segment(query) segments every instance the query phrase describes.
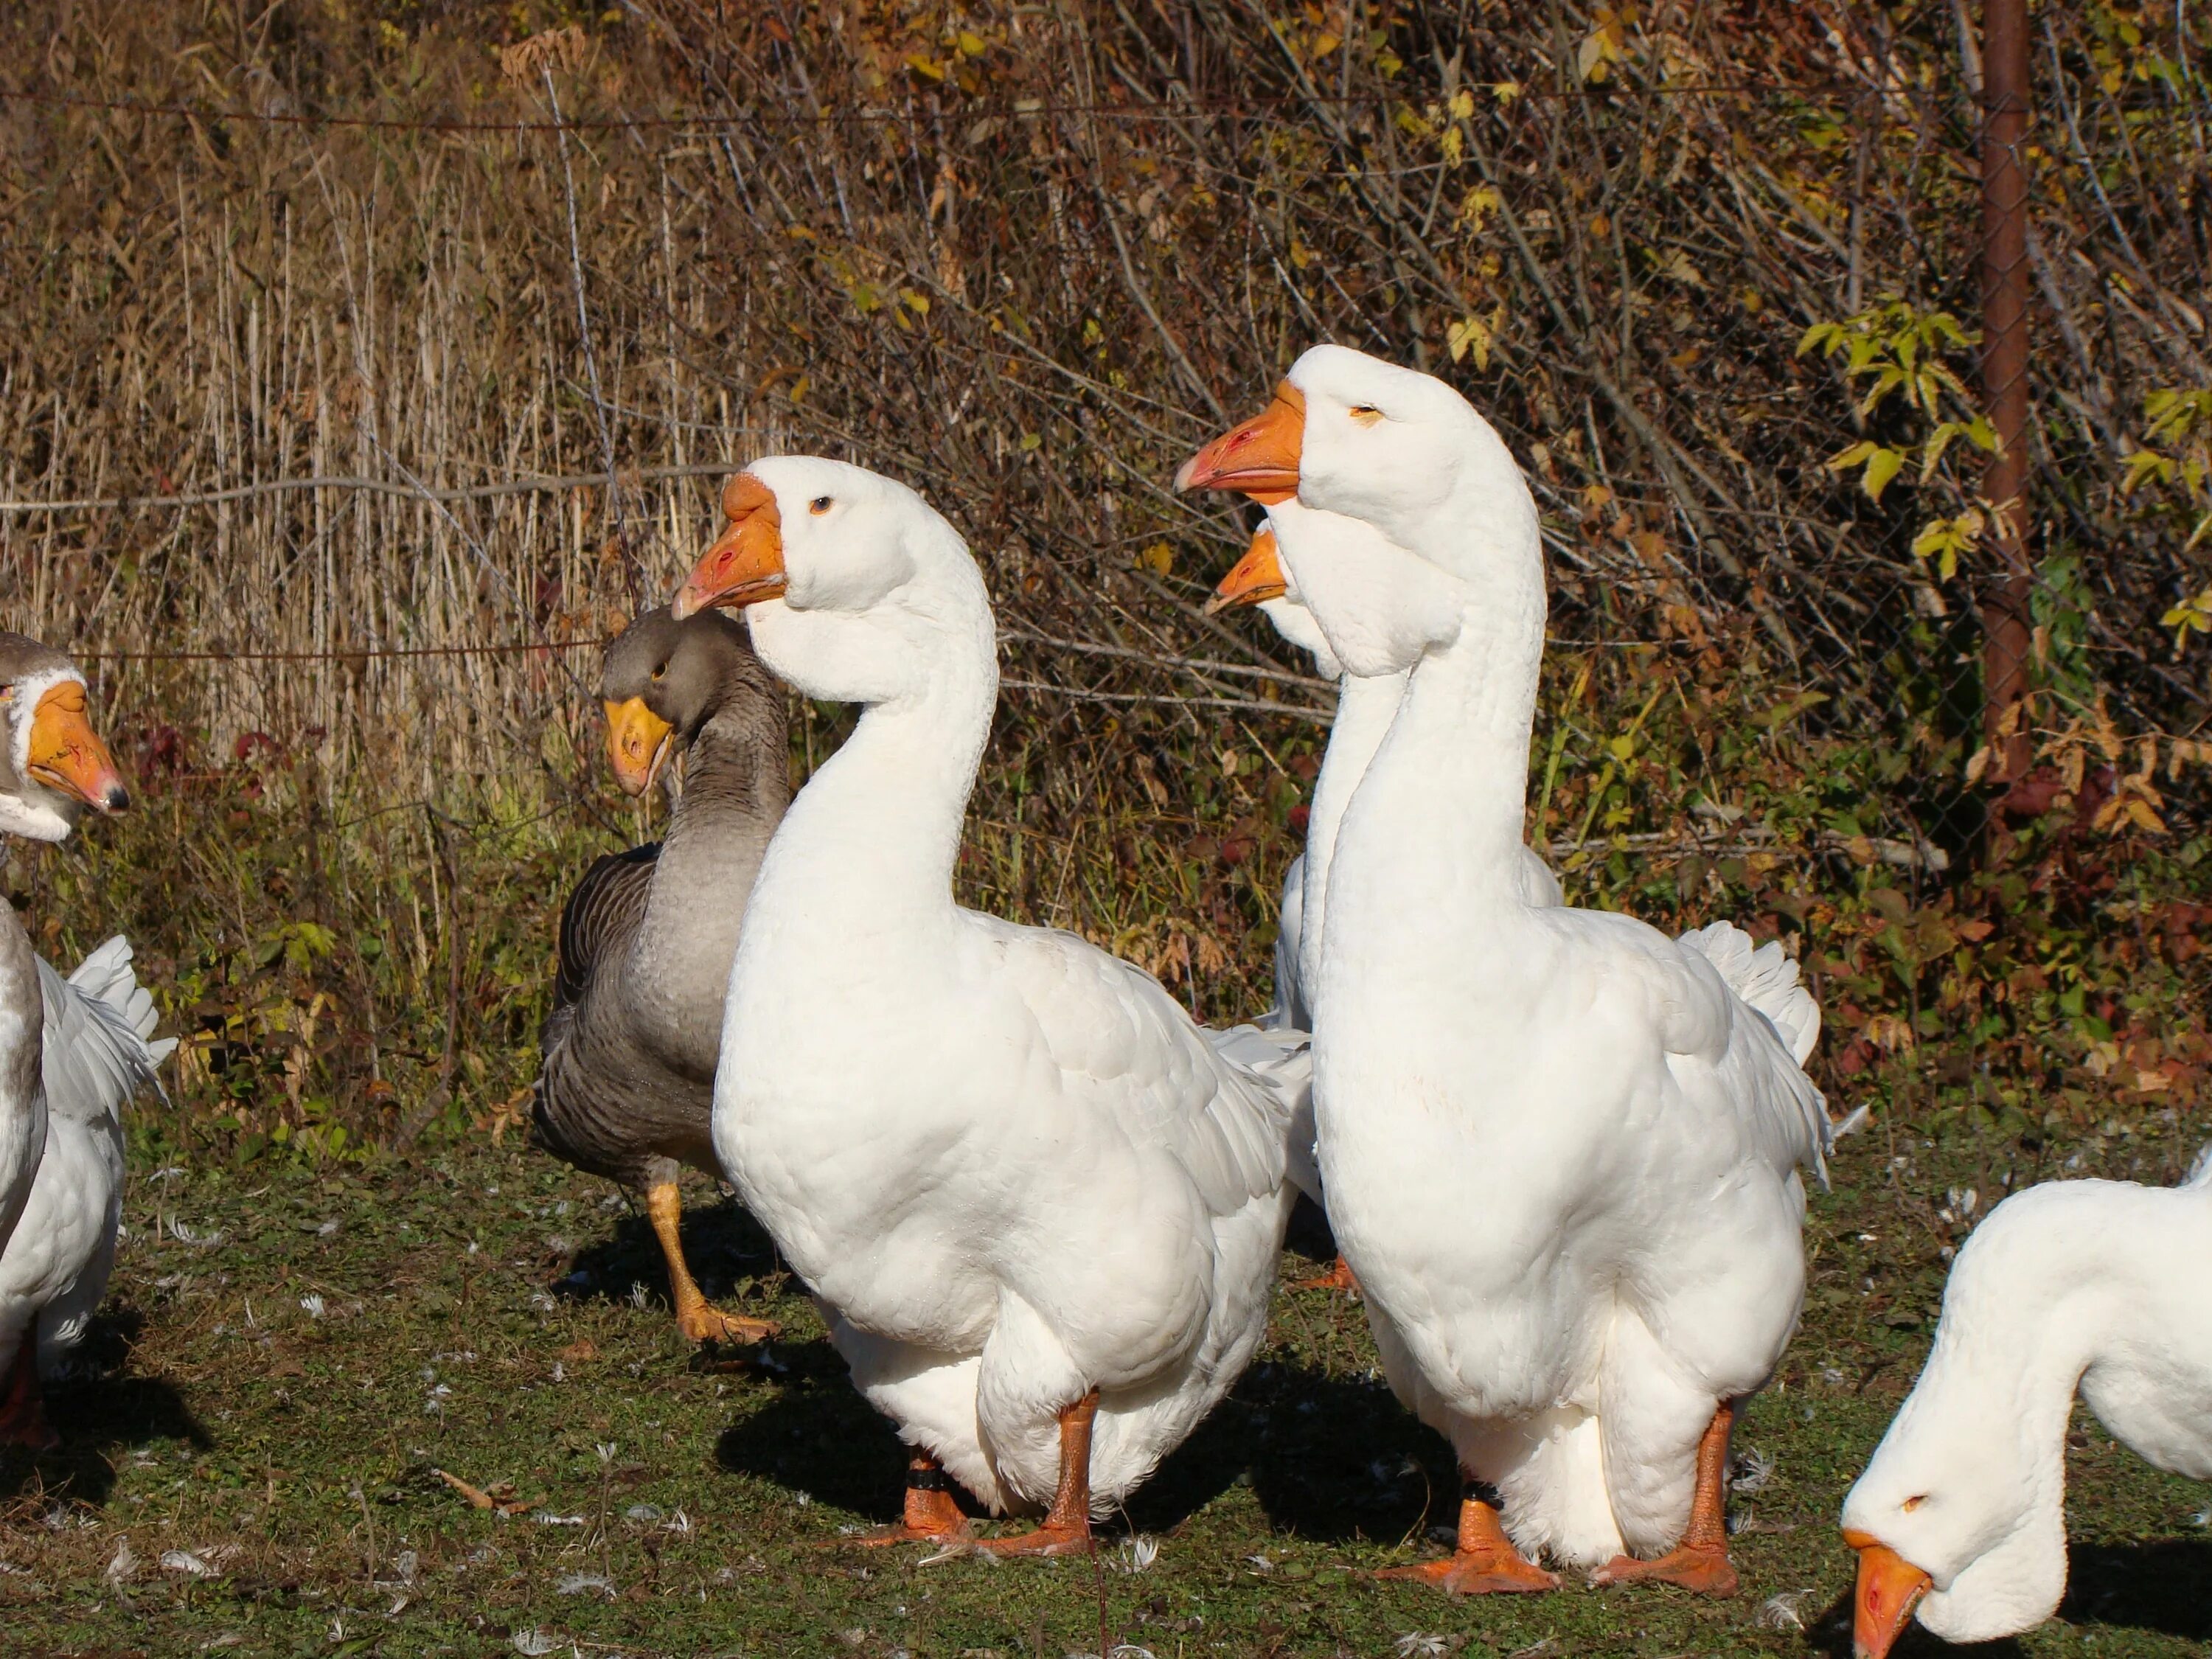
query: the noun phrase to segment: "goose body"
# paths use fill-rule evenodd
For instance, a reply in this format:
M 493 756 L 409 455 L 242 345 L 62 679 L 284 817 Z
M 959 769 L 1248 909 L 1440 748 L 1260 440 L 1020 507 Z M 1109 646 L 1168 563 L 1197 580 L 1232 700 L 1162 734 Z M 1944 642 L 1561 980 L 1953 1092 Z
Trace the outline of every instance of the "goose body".
M 1183 481 L 1242 489 L 1265 467 L 1305 504 L 1365 520 L 1382 538 L 1356 558 L 1291 520 L 1277 525 L 1283 557 L 1337 655 L 1353 673 L 1411 670 L 1404 699 L 1345 814 L 1332 865 L 1316 997 L 1315 1087 L 1319 1161 L 1336 1237 L 1360 1281 L 1387 1373 L 1401 1398 L 1452 1442 L 1471 1484 L 1455 1559 L 1418 1573 L 1452 1590 L 1538 1589 L 1551 1583 L 1521 1552 L 1724 1594 L 1735 1586 L 1719 1515 L 1731 1407 L 1765 1382 L 1796 1324 L 1802 1292 L 1801 1165 L 1818 1166 L 1828 1131 L 1820 1099 L 1775 1018 L 1738 992 L 1753 987 L 1808 1047 L 1818 1011 L 1769 956 L 1726 927 L 1674 940 L 1629 916 L 1529 902 L 1518 860 L 1546 598 L 1534 503 L 1503 442 L 1458 395 L 1431 379 L 1327 346 L 1299 360 L 1269 415 L 1208 447 Z
M 1949 1276 L 1932 1350 L 1919 1378 L 1844 1504 L 1841 1523 L 1861 1554 L 1856 1616 L 1860 1659 L 1881 1659 L 1911 1616 L 1951 1642 L 1979 1642 L 2025 1632 L 2054 1613 L 2067 1586 L 2064 1442 L 2076 1392 L 2114 1437 L 2155 1467 L 2198 1480 L 2212 1480 L 2212 1148 L 2173 1189 L 2101 1179 L 2045 1182 L 1996 1205 L 1960 1249 Z
M 1016 924 L 956 905 L 951 884 L 963 823 L 997 696 L 994 623 L 979 572 L 957 532 L 909 489 L 843 464 L 788 456 L 755 463 L 725 496 L 730 526 L 677 603 L 744 603 L 763 659 L 806 694 L 864 705 L 854 732 L 798 795 L 763 861 L 732 976 L 713 1127 L 723 1167 L 818 1300 L 856 1382 L 930 1468 L 939 1463 L 991 1510 L 1052 1509 L 1036 1534 L 993 1547 L 1054 1551 L 1086 1543 L 1089 1518 L 1132 1492 L 1226 1391 L 1262 1337 L 1274 1264 L 1293 1191 L 1284 1173 L 1304 1037 L 1205 1030 L 1149 975 L 1070 933 Z M 907 1536 L 958 1530 L 958 1515 L 909 1488 Z
M 119 1231 L 125 1164 L 122 1109 L 135 1093 L 159 1086 L 156 1067 L 176 1046 L 173 1038 L 152 1041 L 157 1018 L 151 998 L 132 972 L 132 947 L 118 934 L 94 951 L 67 979 L 43 961 L 37 963 L 42 1000 L 41 1073 L 49 1111 L 46 1140 L 20 1222 L 0 1255 L 0 1375 L 10 1370 L 24 1343 L 35 1340 L 38 1373 L 53 1376 L 83 1337 L 106 1292 Z
M 662 842 L 599 858 L 563 907 L 553 1005 L 542 1036 L 543 1063 L 534 1097 L 533 1132 L 539 1144 L 568 1163 L 642 1193 L 668 1264 L 678 1322 L 693 1340 L 759 1340 L 775 1327 L 710 1308 L 693 1281 L 680 1244 L 677 1179 L 680 1166 L 716 1170 L 711 1133 L 712 1085 L 720 1051 L 724 996 L 744 912 L 743 896 L 789 796 L 783 695 L 728 617 L 708 614 L 678 624 L 661 608 L 642 613 L 610 648 L 602 688 L 617 778 L 634 793 L 648 790 L 676 750 L 686 752 L 685 781 Z

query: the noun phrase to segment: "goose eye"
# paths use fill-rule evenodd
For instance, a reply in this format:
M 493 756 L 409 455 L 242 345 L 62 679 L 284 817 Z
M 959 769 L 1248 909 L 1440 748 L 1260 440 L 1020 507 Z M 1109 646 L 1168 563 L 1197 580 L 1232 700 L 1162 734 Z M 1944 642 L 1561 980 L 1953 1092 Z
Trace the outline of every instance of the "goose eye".
M 1925 1493 L 1911 1497 L 1904 1500 L 1900 1507 L 1904 1512 L 1910 1513 L 1917 1510 L 1928 1500 Z
M 650 678 L 656 682 L 664 678 L 667 665 L 665 662 L 655 666 L 652 672 Z
M 833 497 L 825 495 L 813 499 L 810 503 L 810 512 L 817 516 L 826 514 L 830 509 L 833 504 Z
M 1347 412 L 1354 421 L 1364 426 L 1371 427 L 1383 419 L 1382 411 L 1371 405 L 1362 404 L 1352 406 Z

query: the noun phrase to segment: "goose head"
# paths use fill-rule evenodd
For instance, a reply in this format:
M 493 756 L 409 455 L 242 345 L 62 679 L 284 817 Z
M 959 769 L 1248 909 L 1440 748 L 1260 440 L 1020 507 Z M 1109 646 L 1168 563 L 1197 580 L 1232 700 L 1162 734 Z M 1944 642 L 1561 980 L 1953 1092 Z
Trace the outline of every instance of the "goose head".
M 6 741 L 0 744 L 0 830 L 30 839 L 54 842 L 67 838 L 87 807 L 108 815 L 125 810 L 130 797 L 109 753 L 89 724 L 83 677 L 65 655 L 22 635 L 0 632 L 0 724 Z
M 607 744 L 610 761 L 621 787 L 633 796 L 645 794 L 673 755 L 691 744 L 708 721 L 737 696 L 775 695 L 773 686 L 736 621 L 712 609 L 678 622 L 665 605 L 641 611 L 607 649 L 599 694 L 608 722 Z
M 1177 487 L 1232 489 L 1258 498 L 1293 495 L 1302 505 L 1365 521 L 1391 539 L 1464 575 L 1465 532 L 1479 520 L 1500 520 L 1499 531 L 1534 532 L 1534 514 L 1523 477 L 1496 432 L 1457 392 L 1439 380 L 1343 347 L 1321 344 L 1304 352 L 1279 384 L 1267 410 L 1207 444 L 1178 471 Z
M 1854 1642 L 1857 1659 L 1882 1659 L 1912 1617 L 1948 1641 L 1984 1641 L 2027 1630 L 2050 1616 L 2062 1601 L 2068 1571 L 2063 1504 L 2064 1431 L 2094 1314 L 2081 1297 L 2050 1294 L 2069 1274 L 2069 1239 L 2043 1205 L 2013 1199 L 1996 1208 L 1962 1249 L 1945 1292 L 1943 1314 L 1928 1364 L 1843 1507 L 1844 1538 L 1859 1553 Z
M 1286 642 L 1311 654 L 1320 675 L 1333 681 L 1342 678 L 1343 670 L 1311 612 L 1291 587 L 1286 570 L 1279 558 L 1277 538 L 1272 528 L 1263 524 L 1255 532 L 1248 549 L 1215 588 L 1203 609 L 1208 617 L 1237 608 L 1257 607 Z
M 1457 635 L 1473 591 L 1440 568 L 1414 556 L 1364 521 L 1284 499 L 1269 507 L 1269 522 L 1219 586 L 1207 606 L 1208 613 L 1252 603 L 1266 610 L 1286 640 L 1313 652 L 1323 672 L 1330 677 L 1392 677 L 1412 668 L 1428 649 L 1449 644 Z
M 890 479 L 846 463 L 813 457 L 782 456 L 756 461 L 725 488 L 723 532 L 702 556 L 671 606 L 678 619 L 710 607 L 744 610 L 756 650 L 769 668 L 809 696 L 878 705 L 924 696 L 940 680 L 949 662 L 978 659 L 985 673 L 995 672 L 991 612 L 980 572 L 958 532 L 915 491 Z

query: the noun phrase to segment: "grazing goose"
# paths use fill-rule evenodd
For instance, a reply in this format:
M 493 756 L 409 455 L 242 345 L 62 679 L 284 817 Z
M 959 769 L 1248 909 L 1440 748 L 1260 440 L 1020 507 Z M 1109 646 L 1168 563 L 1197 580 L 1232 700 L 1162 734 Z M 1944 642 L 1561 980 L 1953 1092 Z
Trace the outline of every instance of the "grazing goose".
M 763 861 L 732 973 L 713 1127 L 723 1167 L 817 1297 L 858 1386 L 915 1450 L 903 1522 L 882 1537 L 944 1540 L 965 1534 L 945 1471 L 993 1510 L 1048 1509 L 1037 1529 L 987 1547 L 1007 1553 L 1088 1550 L 1091 1517 L 1124 1499 L 1226 1392 L 1260 1342 L 1292 1188 L 1285 1177 L 1293 1088 L 1241 1058 L 1273 1047 L 1264 1033 L 1206 1031 L 1151 976 L 1069 933 L 1018 925 L 957 906 L 951 884 L 964 815 L 997 701 L 994 623 L 980 572 L 957 532 L 909 489 L 855 467 L 808 457 L 757 461 L 725 494 L 726 528 L 677 598 L 678 615 L 709 604 L 746 607 L 756 649 L 805 695 L 863 705 L 853 733 L 799 793 Z
M 1404 672 L 1347 675 L 1281 564 L 1274 531 L 1263 526 L 1206 605 L 1207 613 L 1255 604 L 1288 642 L 1311 653 L 1320 674 L 1339 684 L 1339 700 L 1310 806 L 1305 851 L 1286 876 L 1276 957 L 1278 1008 L 1295 1024 L 1311 1030 L 1311 988 L 1317 984 L 1328 873 L 1344 812 L 1396 714 L 1408 679 Z M 1377 536 L 1361 522 L 1302 507 L 1294 497 L 1264 502 L 1270 518 L 1294 519 L 1351 550 Z M 1556 877 L 1538 854 L 1523 847 L 1520 854 L 1524 898 L 1531 905 L 1559 905 L 1564 897 Z M 1357 1291 L 1357 1279 L 1340 1255 L 1329 1272 L 1294 1287 Z M 1323 1202 L 1316 1175 L 1312 1185 L 1299 1184 L 1316 1202 Z
M 120 1110 L 133 1094 L 159 1085 L 156 1068 L 176 1046 L 175 1038 L 150 1042 L 158 1020 L 153 1000 L 134 975 L 132 946 L 118 934 L 91 952 L 66 979 L 43 960 L 37 963 L 43 1002 L 41 1069 L 48 1111 L 46 1144 L 21 1219 L 0 1255 L 0 1442 L 46 1448 L 58 1443 L 44 1414 L 38 1379 L 57 1375 L 86 1334 L 106 1291 L 119 1231 L 126 1151 Z
M 641 613 L 609 648 L 601 683 L 612 769 L 628 793 L 644 794 L 678 750 L 686 753 L 684 785 L 663 841 L 598 859 L 562 909 L 553 1007 L 544 1027 L 533 1121 L 538 1143 L 573 1165 L 641 1191 L 667 1264 L 677 1322 L 691 1341 L 761 1342 L 778 1332 L 772 1322 L 727 1314 L 708 1304 L 688 1268 L 680 1238 L 679 1165 L 716 1172 L 710 1125 L 713 1082 L 720 1050 L 724 999 L 750 879 L 790 798 L 785 696 L 730 618 L 710 613 L 678 623 L 663 606 Z
M 34 841 L 56 842 L 68 837 L 86 806 L 111 814 L 127 807 L 128 793 L 87 716 L 83 677 L 64 655 L 20 634 L 0 632 L 0 832 Z M 47 1106 L 42 1074 L 45 1003 L 37 958 L 12 906 L 0 902 L 0 1248 L 11 1243 L 33 1187 L 47 1136 Z M 27 1358 L 20 1355 L 0 1385 L 0 1417 L 12 1418 L 20 1398 L 27 1413 L 36 1378 L 24 1376 Z
M 1736 1405 L 1771 1374 L 1796 1322 L 1803 1291 L 1802 1164 L 1819 1167 L 1829 1132 L 1820 1095 L 1801 1068 L 1819 1017 L 1777 945 L 1758 952 L 1727 923 L 1673 939 L 1626 915 L 1528 902 L 1522 876 L 1527 769 L 1547 605 L 1536 514 L 1524 480 L 1497 434 L 1449 386 L 1341 348 L 1319 347 L 1298 360 L 1267 414 L 1214 441 L 1182 471 L 1183 485 L 1279 491 L 1370 525 L 1380 539 L 1356 550 L 1290 517 L 1276 524 L 1281 557 L 1348 672 L 1411 672 L 1401 705 L 1342 819 L 1314 999 L 1317 1149 L 1333 1227 L 1357 1275 L 1393 1389 L 1452 1442 L 1468 1482 L 1453 1557 L 1398 1572 L 1461 1593 L 1547 1589 L 1557 1583 L 1523 1552 L 1595 1567 L 1600 1583 L 1655 1577 L 1716 1595 L 1734 1590 L 1723 1516 L 1727 1444 Z
M 1911 1616 L 1946 1640 L 1978 1643 L 2028 1631 L 2055 1612 L 2067 1587 L 2064 1443 L 2075 1391 L 2112 1433 L 2155 1467 L 2199 1480 L 2212 1480 L 2212 1147 L 2177 1189 L 2095 1179 L 2043 1183 L 1999 1203 L 1960 1249 L 1945 1288 L 1942 1313 L 1926 1366 L 1843 1509 L 1844 1538 L 1859 1551 L 1855 1648 L 1859 1659 L 1883 1659 Z

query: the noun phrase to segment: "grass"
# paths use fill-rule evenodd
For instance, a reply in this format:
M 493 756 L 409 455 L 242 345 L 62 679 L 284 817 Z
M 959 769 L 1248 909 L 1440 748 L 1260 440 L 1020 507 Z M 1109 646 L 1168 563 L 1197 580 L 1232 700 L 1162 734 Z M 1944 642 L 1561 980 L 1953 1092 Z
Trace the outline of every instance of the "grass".
M 757 1365 L 695 1357 L 672 1328 L 649 1234 L 607 1187 L 508 1143 L 369 1164 L 174 1164 L 161 1124 L 143 1129 L 114 1297 L 94 1341 L 97 1373 L 55 1393 L 61 1452 L 5 1466 L 0 1602 L 11 1652 L 76 1654 L 568 1653 L 921 1656 L 1052 1659 L 1124 1643 L 1156 1655 L 1790 1654 L 1845 1652 L 1851 1560 L 1832 1528 L 1840 1498 L 1917 1370 L 1939 1289 L 1948 1224 L 1929 1218 L 1950 1187 L 1980 1182 L 1987 1201 L 2007 1171 L 1974 1137 L 1850 1140 L 1808 1230 L 1815 1267 L 1805 1326 L 1737 1439 L 1768 1474 L 1734 1504 L 1745 1594 L 1723 1604 L 1653 1589 L 1462 1603 L 1364 1572 L 1427 1551 L 1455 1497 L 1444 1450 L 1390 1401 L 1355 1304 L 1324 1292 L 1279 1291 L 1268 1346 L 1235 1395 L 1108 1533 L 1098 1563 L 925 1562 L 921 1550 L 861 1551 L 840 1540 L 894 1514 L 902 1460 L 889 1428 L 852 1393 L 811 1309 L 742 1211 L 698 1191 L 691 1231 L 709 1289 L 783 1319 L 787 1334 Z M 2069 1455 L 2075 1581 L 2060 1619 L 1998 1652 L 2179 1656 L 2212 1641 L 2212 1548 L 2203 1488 L 2152 1472 L 2081 1417 Z M 2120 1135 L 2088 1156 L 2091 1166 L 2165 1179 L 2179 1143 Z M 437 1470 L 531 1504 L 514 1517 L 471 1507 Z

